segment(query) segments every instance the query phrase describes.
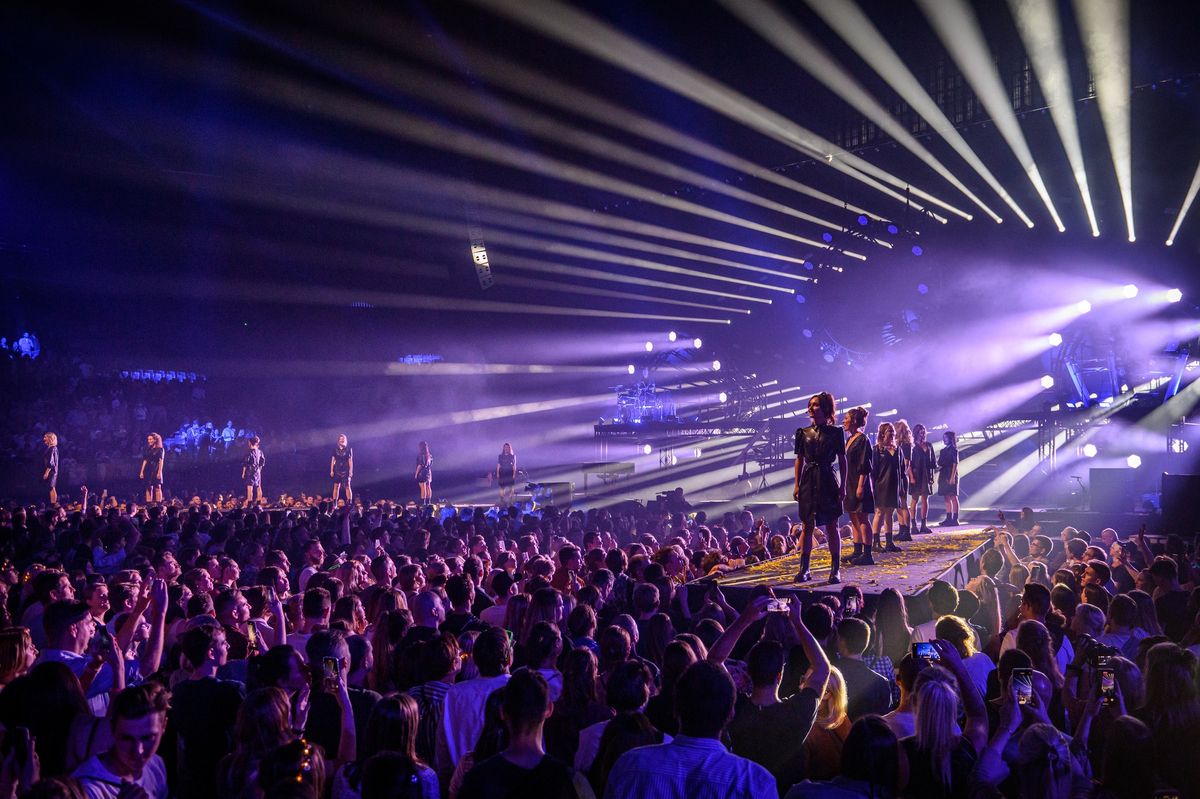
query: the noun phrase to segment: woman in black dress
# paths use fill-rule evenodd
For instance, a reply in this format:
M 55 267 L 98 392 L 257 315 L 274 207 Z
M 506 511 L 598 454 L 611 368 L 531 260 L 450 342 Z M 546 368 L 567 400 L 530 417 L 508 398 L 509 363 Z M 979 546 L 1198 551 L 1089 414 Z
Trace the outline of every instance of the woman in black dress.
M 433 458 L 427 441 L 420 441 L 414 476 L 419 488 L 421 505 L 428 505 L 432 503 L 432 490 L 431 486 L 432 478 L 431 466 Z
M 504 443 L 494 472 L 499 488 L 499 500 L 502 507 L 511 504 L 517 471 L 514 451 L 510 443 Z
M 911 504 L 912 532 L 928 533 L 932 532 L 927 526 L 929 497 L 933 492 L 933 477 L 935 469 L 935 460 L 933 446 L 928 443 L 926 427 L 918 423 L 914 428 L 915 441 L 908 470 Z
M 874 497 L 872 487 L 872 449 L 866 434 L 862 432 L 869 414 L 865 408 L 855 407 L 846 412 L 843 419 L 843 427 L 848 437 L 846 449 L 848 484 L 843 506 L 850 519 L 854 544 L 854 552 L 847 562 L 853 565 L 874 565 L 871 548 L 871 532 L 869 517 L 874 510 Z
M 889 552 L 898 552 L 903 551 L 893 543 L 893 515 L 899 506 L 899 490 L 901 467 L 899 450 L 895 443 L 895 430 L 892 424 L 885 422 L 878 427 L 876 444 L 872 453 L 872 479 L 876 509 L 872 522 L 873 544 L 876 549 Z M 885 535 L 885 544 L 881 547 L 880 535 L 882 531 Z
M 337 445 L 331 456 L 330 476 L 333 481 L 332 498 L 335 506 L 338 501 L 340 492 L 344 487 L 347 504 L 352 502 L 352 491 L 351 484 L 353 473 L 353 450 L 348 444 L 348 437 L 344 434 L 340 434 L 337 440 Z
M 908 473 L 913 451 L 913 437 L 911 429 L 906 420 L 900 419 L 895 423 L 896 439 L 896 444 L 899 457 L 899 492 L 897 513 L 899 526 L 899 532 L 896 537 L 896 541 L 911 541 L 910 525 L 912 516 L 909 511 L 909 494 L 910 490 Z
M 800 524 L 801 563 L 795 582 L 808 582 L 811 578 L 809 568 L 816 527 L 824 526 L 831 557 L 830 584 L 840 583 L 841 544 L 838 527 L 845 490 L 847 467 L 843 436 L 834 425 L 836 415 L 834 399 L 827 391 L 810 398 L 807 411 L 812 423 L 810 427 L 797 429 L 795 437 L 795 474 L 794 497 L 797 501 Z M 839 468 L 836 476 L 833 467 L 835 460 Z
M 52 432 L 46 432 L 43 437 L 43 441 L 46 447 L 43 462 L 44 469 L 42 477 L 42 481 L 48 493 L 50 505 L 57 504 L 56 482 L 58 477 L 59 463 L 58 442 L 57 435 Z
M 143 458 L 139 475 L 145 486 L 145 499 L 146 503 L 155 502 L 162 502 L 163 470 L 165 452 L 161 435 L 153 432 L 147 435 L 147 445 Z
M 259 436 L 253 435 L 248 440 L 249 449 L 244 459 L 242 469 L 242 479 L 246 489 L 246 504 L 256 501 L 261 502 L 263 497 L 262 486 L 262 474 L 265 463 L 265 456 L 261 449 L 261 440 Z
M 956 434 L 952 431 L 946 431 L 943 435 L 944 448 L 938 453 L 938 494 L 943 497 L 947 516 L 939 526 L 957 526 L 959 510 L 958 487 L 958 450 L 956 444 Z

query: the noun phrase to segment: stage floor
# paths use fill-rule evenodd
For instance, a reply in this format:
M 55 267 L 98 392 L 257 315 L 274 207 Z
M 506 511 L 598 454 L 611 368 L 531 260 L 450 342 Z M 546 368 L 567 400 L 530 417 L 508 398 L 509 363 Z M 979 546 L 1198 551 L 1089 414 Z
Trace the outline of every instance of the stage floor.
M 806 583 L 794 583 L 793 579 L 799 567 L 800 554 L 796 553 L 738 569 L 715 579 L 723 590 L 732 590 L 738 593 L 761 586 L 810 592 L 840 591 L 842 585 L 857 584 L 865 594 L 876 595 L 888 588 L 895 588 L 907 597 L 922 593 L 936 579 L 945 579 L 959 588 L 965 586 L 969 561 L 978 557 L 977 552 L 991 537 L 980 525 L 936 530 L 931 534 L 915 536 L 912 542 L 898 543 L 905 550 L 900 553 L 872 553 L 877 565 L 867 567 L 855 566 L 842 568 L 842 584 L 830 586 L 825 583 L 829 575 L 830 559 L 828 550 L 823 545 L 814 550 L 810 567 L 813 580 Z M 843 539 L 843 552 L 852 551 L 853 545 Z

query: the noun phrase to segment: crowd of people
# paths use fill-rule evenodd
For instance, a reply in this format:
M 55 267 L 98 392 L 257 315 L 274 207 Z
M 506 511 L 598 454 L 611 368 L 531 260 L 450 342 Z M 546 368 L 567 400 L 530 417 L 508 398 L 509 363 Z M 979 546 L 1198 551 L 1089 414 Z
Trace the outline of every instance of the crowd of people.
M 281 510 L 109 501 L 97 504 L 0 509 L 0 725 L 0 797 L 422 797 L 944 797 L 1136 797 L 1200 795 L 1200 706 L 1197 669 L 1200 625 L 1195 556 L 1179 541 L 1080 530 L 1042 531 L 1030 511 L 996 526 L 977 575 L 963 588 L 936 581 L 918 604 L 891 588 L 867 597 L 854 583 L 802 595 L 756 588 L 733 608 L 718 580 L 723 571 L 794 550 L 792 518 L 769 525 L 748 512 L 712 517 L 633 508 L 528 514 L 514 508 L 440 513 L 429 507 L 328 502 Z

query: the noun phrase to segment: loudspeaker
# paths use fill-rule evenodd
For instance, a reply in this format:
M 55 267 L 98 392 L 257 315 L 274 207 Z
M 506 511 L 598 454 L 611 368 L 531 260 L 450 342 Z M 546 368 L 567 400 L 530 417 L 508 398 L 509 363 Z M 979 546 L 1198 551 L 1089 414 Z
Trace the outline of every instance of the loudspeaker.
M 1174 474 L 1162 473 L 1162 496 L 1161 501 L 1164 533 L 1195 536 L 1200 530 L 1200 475 L 1190 474 Z
M 1089 472 L 1090 492 L 1090 510 L 1094 512 L 1107 513 L 1128 513 L 1134 509 L 1135 489 L 1133 483 L 1134 470 L 1123 468 L 1091 468 Z

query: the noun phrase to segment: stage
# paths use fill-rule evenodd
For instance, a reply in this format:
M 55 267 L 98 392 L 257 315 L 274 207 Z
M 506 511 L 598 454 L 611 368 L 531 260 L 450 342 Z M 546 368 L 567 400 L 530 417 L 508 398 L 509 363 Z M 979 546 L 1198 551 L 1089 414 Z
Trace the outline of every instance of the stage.
M 877 565 L 866 567 L 846 567 L 842 569 L 842 584 L 827 585 L 830 563 L 829 550 L 822 545 L 814 549 L 810 566 L 813 580 L 801 585 L 792 581 L 799 568 L 800 553 L 794 553 L 735 570 L 716 578 L 716 582 L 734 607 L 741 607 L 755 589 L 769 586 L 778 594 L 790 594 L 809 599 L 826 592 L 839 593 L 843 585 L 859 585 L 868 604 L 886 588 L 895 588 L 909 600 L 910 623 L 921 623 L 928 614 L 927 606 L 921 599 L 933 580 L 942 579 L 959 588 L 964 588 L 968 580 L 977 575 L 979 558 L 990 544 L 991 535 L 981 526 L 962 526 L 955 528 L 936 528 L 932 534 L 914 536 L 914 541 L 897 544 L 905 550 L 900 553 L 873 553 Z M 843 539 L 843 552 L 852 551 L 852 544 Z

